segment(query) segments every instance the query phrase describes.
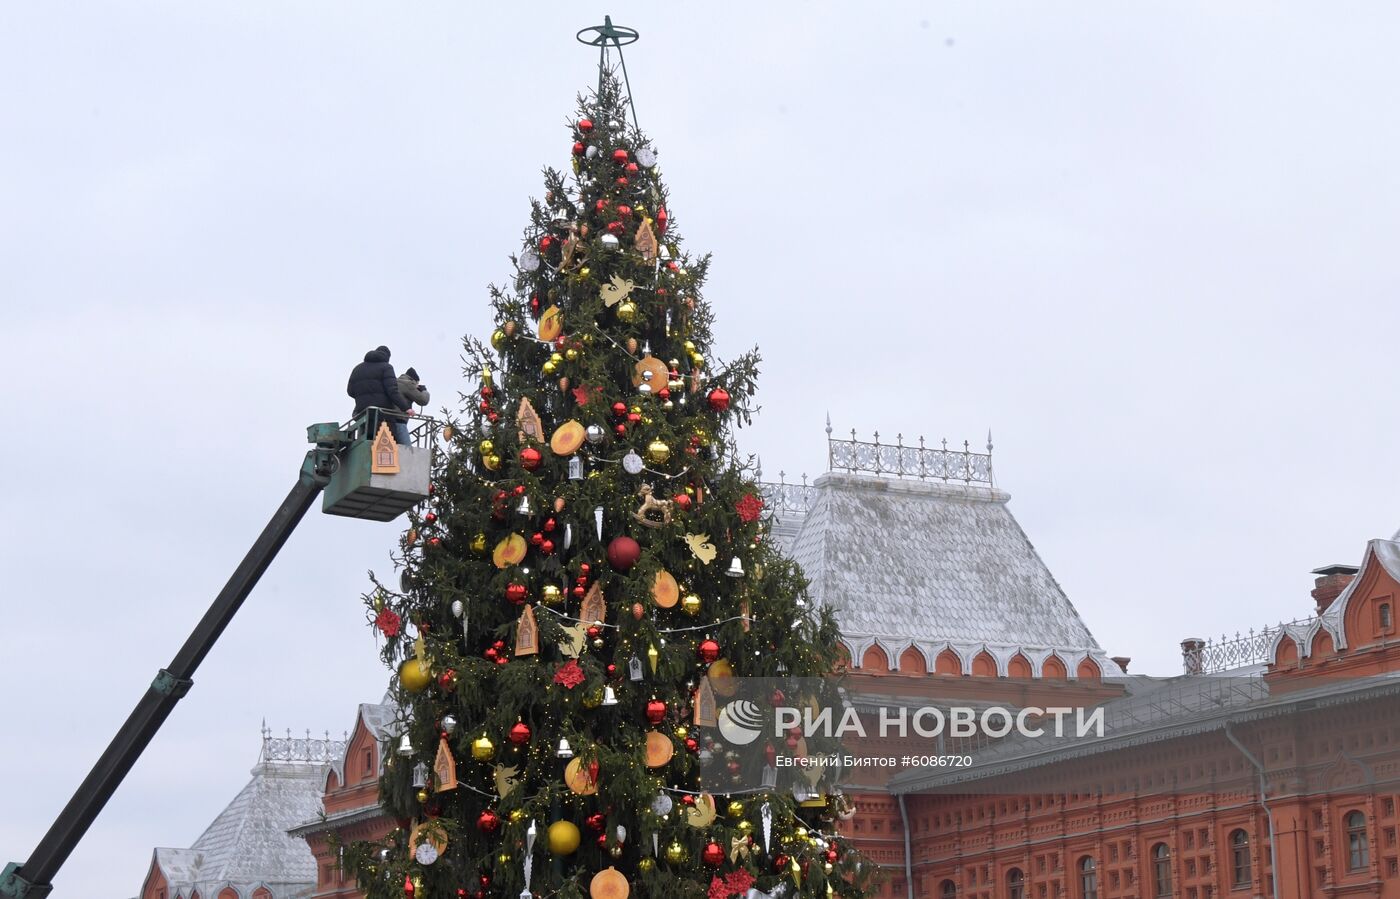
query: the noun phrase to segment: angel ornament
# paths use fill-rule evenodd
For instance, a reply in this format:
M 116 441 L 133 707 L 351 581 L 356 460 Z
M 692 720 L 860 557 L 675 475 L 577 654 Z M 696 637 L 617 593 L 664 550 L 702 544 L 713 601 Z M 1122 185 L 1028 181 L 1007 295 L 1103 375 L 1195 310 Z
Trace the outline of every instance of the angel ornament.
M 656 528 L 671 524 L 673 503 L 668 500 L 660 500 L 654 497 L 652 486 L 643 484 L 638 492 L 642 499 L 642 504 L 634 514 L 634 518 L 641 524 L 647 527 Z

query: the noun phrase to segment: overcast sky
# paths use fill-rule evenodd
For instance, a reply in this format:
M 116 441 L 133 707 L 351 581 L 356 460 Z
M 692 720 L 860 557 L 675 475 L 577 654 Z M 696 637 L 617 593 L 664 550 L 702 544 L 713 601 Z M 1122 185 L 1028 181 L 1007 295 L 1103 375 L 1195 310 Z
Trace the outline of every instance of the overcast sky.
M 6 739 L 0 742 L 0 860 L 22 861 L 154 675 L 173 653 L 294 480 L 306 424 L 345 417 L 347 369 L 381 341 L 446 401 L 459 389 L 458 336 L 489 333 L 485 285 L 504 280 L 544 164 L 566 165 L 573 95 L 595 80 L 594 58 L 572 35 L 607 12 L 643 33 L 627 57 L 641 123 L 658 144 L 677 222 L 693 247 L 716 254 L 708 291 L 723 355 L 761 345 L 763 414 L 741 438 L 771 476 L 823 470 L 825 413 L 840 431 L 996 442 L 995 469 L 1023 526 L 1105 649 L 1150 674 L 1179 671 L 1179 641 L 1308 614 L 1312 567 L 1359 560 L 1366 540 L 1400 528 L 1396 414 L 1400 122 L 1394 114 L 1400 15 L 1390 4 L 1215 3 L 665 4 L 614 4 L 10 3 L 0 7 L 0 290 L 10 431 L 1 497 Z M 197 682 L 58 878 L 55 897 L 128 897 L 139 889 L 153 846 L 187 846 L 243 784 L 259 750 L 258 724 L 341 733 L 387 683 L 358 599 L 370 567 L 385 573 L 395 527 L 310 515 L 195 678 Z

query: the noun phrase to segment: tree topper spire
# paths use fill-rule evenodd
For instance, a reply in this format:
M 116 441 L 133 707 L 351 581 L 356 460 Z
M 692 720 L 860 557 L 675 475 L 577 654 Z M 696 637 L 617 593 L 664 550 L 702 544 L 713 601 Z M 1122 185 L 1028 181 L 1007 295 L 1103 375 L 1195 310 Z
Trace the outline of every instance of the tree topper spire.
M 610 15 L 605 15 L 604 24 L 587 27 L 577 32 L 576 38 L 579 42 L 600 48 L 598 95 L 602 94 L 602 84 L 607 72 L 607 57 L 609 45 L 616 49 L 632 114 L 633 127 L 637 127 L 637 117 L 621 47 L 638 41 L 639 34 L 636 30 L 625 26 L 616 26 L 612 23 Z

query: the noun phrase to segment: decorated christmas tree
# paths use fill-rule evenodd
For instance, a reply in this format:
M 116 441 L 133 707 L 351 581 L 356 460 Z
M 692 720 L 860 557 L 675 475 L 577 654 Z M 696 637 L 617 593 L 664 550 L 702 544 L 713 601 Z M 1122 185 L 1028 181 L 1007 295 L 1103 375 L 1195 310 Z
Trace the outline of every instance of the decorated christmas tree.
M 750 420 L 758 361 L 756 351 L 725 362 L 712 355 L 713 316 L 701 293 L 710 260 L 685 251 L 653 146 L 630 119 L 624 87 L 608 71 L 569 122 L 570 171 L 544 170 L 544 195 L 534 203 L 510 284 L 490 290 L 497 324 L 489 343 L 465 340 L 465 372 L 475 393 L 442 430 L 430 499 L 410 516 L 398 584 L 377 584 L 366 598 L 400 706 L 399 734 L 386 748 L 381 803 L 401 825 L 382 844 L 346 846 L 346 861 L 370 896 L 686 897 L 863 895 L 860 860 L 834 834 L 839 794 L 796 795 L 775 779 L 740 784 L 739 765 L 715 743 L 716 696 L 731 679 L 824 676 L 840 663 L 831 617 L 806 608 L 803 576 L 772 544 L 754 467 L 735 448 L 733 431 Z M 761 737 L 768 766 L 795 742 Z M 735 786 L 704 775 L 707 764 Z

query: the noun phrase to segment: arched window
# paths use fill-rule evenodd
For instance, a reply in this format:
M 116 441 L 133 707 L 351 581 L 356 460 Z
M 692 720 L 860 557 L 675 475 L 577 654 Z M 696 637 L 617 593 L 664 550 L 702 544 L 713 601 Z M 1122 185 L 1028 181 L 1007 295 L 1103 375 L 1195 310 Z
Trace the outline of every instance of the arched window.
M 1079 899 L 1098 899 L 1096 864 L 1095 859 L 1091 856 L 1085 856 L 1080 859 L 1078 866 L 1080 885 L 1080 894 Z
M 1367 867 L 1369 863 L 1369 845 L 1365 815 L 1358 810 L 1347 814 L 1344 820 L 1348 852 L 1348 871 L 1358 871 Z
M 1248 835 L 1244 829 L 1236 829 L 1230 834 L 1229 841 L 1231 850 L 1232 870 L 1232 887 L 1239 888 L 1251 885 L 1252 877 Z
M 1172 878 L 1170 848 L 1164 843 L 1158 843 L 1152 849 L 1153 880 L 1155 897 L 1172 897 Z
M 956 899 L 957 893 L 956 883 L 950 879 L 945 879 L 940 886 L 940 899 Z
M 1009 899 L 1025 899 L 1024 878 L 1022 871 L 1018 868 L 1013 868 L 1008 871 L 1006 878 Z
M 1381 603 L 1379 607 L 1379 623 L 1382 630 L 1389 630 L 1392 626 L 1392 612 L 1390 603 Z

